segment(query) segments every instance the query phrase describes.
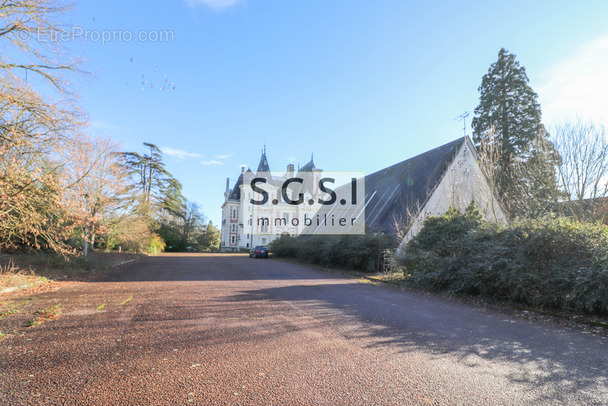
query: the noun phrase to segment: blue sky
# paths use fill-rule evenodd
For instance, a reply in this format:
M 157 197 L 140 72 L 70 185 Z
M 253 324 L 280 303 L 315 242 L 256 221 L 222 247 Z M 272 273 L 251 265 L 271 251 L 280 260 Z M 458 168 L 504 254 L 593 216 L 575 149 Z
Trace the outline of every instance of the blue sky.
M 70 46 L 84 57 L 94 78 L 77 83 L 84 110 L 89 114 L 92 134 L 112 135 L 127 150 L 143 151 L 142 142 L 151 142 L 163 148 L 168 169 L 184 184 L 184 196 L 199 203 L 204 214 L 216 223 L 220 220 L 226 176 L 235 181 L 242 165 L 256 167 L 265 142 L 271 170 L 284 170 L 288 163 L 305 164 L 313 151 L 316 165 L 326 170 L 373 172 L 460 137 L 463 123 L 454 119 L 465 111 L 472 112 L 478 102 L 478 86 L 502 46 L 514 53 L 527 71 L 532 88 L 538 93 L 546 125 L 579 114 L 605 123 L 608 115 L 608 28 L 605 23 L 608 7 L 606 1 L 545 1 L 447 2 L 367 1 L 171 0 L 80 2 L 68 18 L 87 32 Z M 129 35 L 137 37 L 141 31 L 170 37 L 162 41 L 127 41 Z M 102 43 L 95 34 L 117 31 L 123 39 Z

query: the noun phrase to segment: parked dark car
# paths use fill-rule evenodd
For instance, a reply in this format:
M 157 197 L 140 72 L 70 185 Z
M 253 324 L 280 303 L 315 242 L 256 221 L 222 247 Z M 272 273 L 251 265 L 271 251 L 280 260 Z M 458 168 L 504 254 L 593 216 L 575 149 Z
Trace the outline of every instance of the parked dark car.
M 269 251 L 267 247 L 263 246 L 254 246 L 249 252 L 249 257 L 258 258 L 268 258 Z

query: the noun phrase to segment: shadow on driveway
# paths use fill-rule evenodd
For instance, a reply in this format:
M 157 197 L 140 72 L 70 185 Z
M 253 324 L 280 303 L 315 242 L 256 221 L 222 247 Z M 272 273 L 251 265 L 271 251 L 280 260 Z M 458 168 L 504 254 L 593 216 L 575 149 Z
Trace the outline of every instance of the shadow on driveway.
M 502 364 L 507 366 L 503 372 L 511 382 L 523 384 L 531 388 L 560 387 L 559 392 L 598 391 L 608 398 L 608 350 L 606 339 L 558 327 L 537 325 L 532 322 L 465 304 L 416 292 L 406 292 L 346 281 L 342 284 L 318 284 L 291 286 L 245 291 L 226 299 L 237 303 L 290 302 L 330 324 L 348 338 L 363 339 L 367 347 L 392 347 L 401 352 L 420 351 L 439 357 L 449 354 L 457 358 L 458 362 L 472 368 L 479 368 L 484 360 L 496 366 L 498 374 Z M 281 332 L 267 331 L 269 338 Z M 560 393 L 552 393 L 553 399 L 560 397 Z

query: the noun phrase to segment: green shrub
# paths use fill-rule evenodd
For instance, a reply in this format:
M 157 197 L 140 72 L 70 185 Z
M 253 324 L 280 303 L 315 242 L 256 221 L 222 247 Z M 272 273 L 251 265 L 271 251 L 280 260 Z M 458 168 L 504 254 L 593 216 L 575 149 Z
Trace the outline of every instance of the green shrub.
M 481 296 L 487 298 L 517 302 L 543 307 L 608 314 L 608 227 L 600 224 L 579 223 L 569 219 L 549 217 L 517 223 L 509 227 L 484 222 L 468 213 L 462 214 L 451 209 L 446 215 L 426 219 L 422 230 L 408 244 L 400 260 L 411 283 L 425 289 Z
M 158 254 L 163 251 L 166 245 L 162 238 L 158 235 L 156 233 L 152 233 L 146 240 L 145 244 L 147 253 L 154 256 Z
M 270 243 L 270 250 L 272 254 L 278 257 L 295 258 L 297 254 L 297 243 L 296 239 L 291 237 L 287 235 L 284 235 Z

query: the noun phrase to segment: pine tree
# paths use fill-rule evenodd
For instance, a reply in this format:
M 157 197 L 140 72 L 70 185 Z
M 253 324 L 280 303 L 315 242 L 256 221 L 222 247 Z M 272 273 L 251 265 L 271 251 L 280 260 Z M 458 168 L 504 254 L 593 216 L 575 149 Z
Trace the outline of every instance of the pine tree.
M 512 214 L 523 215 L 535 215 L 544 210 L 554 201 L 557 194 L 555 174 L 556 153 L 541 120 L 541 110 L 537 95 L 529 85 L 529 81 L 524 67 L 515 59 L 515 55 L 502 48 L 499 52 L 497 62 L 493 63 L 478 89 L 480 93 L 480 102 L 475 111 L 475 116 L 472 121 L 475 145 L 478 149 L 491 143 L 499 156 L 494 169 L 495 182 L 498 194 Z

